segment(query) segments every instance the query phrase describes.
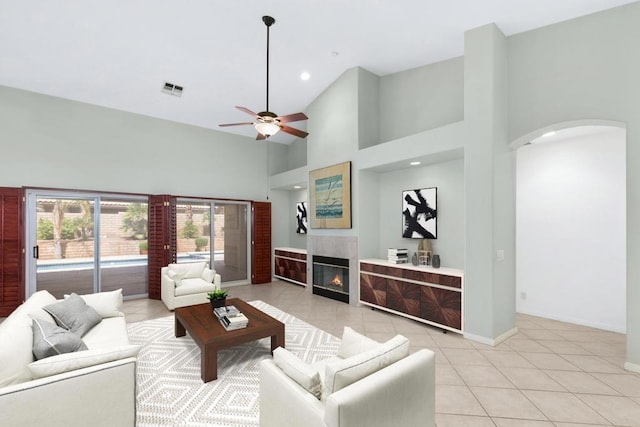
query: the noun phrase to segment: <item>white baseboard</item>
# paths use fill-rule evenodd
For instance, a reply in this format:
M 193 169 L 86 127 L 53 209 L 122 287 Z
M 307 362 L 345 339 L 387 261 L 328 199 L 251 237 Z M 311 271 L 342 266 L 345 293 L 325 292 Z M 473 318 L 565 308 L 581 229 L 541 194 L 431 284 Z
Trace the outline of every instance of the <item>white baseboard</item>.
M 640 373 L 640 364 L 633 363 L 629 362 L 625 362 L 624 367 L 624 369 L 632 372 L 639 373 Z
M 477 335 L 471 334 L 466 332 L 463 334 L 464 338 L 481 343 L 487 345 L 492 346 L 496 346 L 505 341 L 505 340 L 518 333 L 517 327 L 514 327 L 497 337 L 493 339 Z

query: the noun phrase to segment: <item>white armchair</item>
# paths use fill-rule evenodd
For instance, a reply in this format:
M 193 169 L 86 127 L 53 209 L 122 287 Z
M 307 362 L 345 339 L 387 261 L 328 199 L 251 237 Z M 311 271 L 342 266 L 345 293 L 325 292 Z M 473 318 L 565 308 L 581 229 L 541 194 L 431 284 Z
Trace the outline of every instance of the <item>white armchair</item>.
M 217 289 L 221 289 L 221 276 L 209 267 L 208 263 L 204 262 L 199 262 L 195 263 L 171 264 L 161 269 L 161 298 L 163 302 L 169 310 L 173 310 L 178 307 L 193 305 L 207 302 L 207 293 Z
M 260 427 L 351 427 L 355 426 L 368 427 L 411 427 L 418 426 L 435 427 L 435 355 L 432 351 L 424 349 L 408 355 L 408 340 L 400 335 L 386 343 L 378 344 L 377 348 L 357 337 L 358 344 L 343 343 L 337 357 L 333 357 L 313 365 L 306 365 L 301 361 L 292 360 L 291 353 L 279 348 L 274 351 L 274 358 L 263 360 L 260 365 Z M 318 381 L 319 376 L 323 376 L 321 397 L 314 381 Z M 370 349 L 359 353 L 354 352 L 354 348 L 362 347 Z

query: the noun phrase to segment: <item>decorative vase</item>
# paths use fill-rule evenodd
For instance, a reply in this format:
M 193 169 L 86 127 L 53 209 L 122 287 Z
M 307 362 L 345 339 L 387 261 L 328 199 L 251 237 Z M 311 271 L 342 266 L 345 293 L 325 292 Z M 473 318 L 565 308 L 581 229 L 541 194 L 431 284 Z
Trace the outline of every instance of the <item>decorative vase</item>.
M 434 254 L 432 258 L 431 263 L 434 268 L 439 268 L 440 266 L 440 256 L 436 254 Z
M 211 300 L 210 299 L 210 303 L 212 308 L 213 309 L 226 306 L 226 298 L 223 299 Z
M 416 266 L 418 265 L 418 257 L 417 253 L 414 253 L 411 260 L 413 265 Z

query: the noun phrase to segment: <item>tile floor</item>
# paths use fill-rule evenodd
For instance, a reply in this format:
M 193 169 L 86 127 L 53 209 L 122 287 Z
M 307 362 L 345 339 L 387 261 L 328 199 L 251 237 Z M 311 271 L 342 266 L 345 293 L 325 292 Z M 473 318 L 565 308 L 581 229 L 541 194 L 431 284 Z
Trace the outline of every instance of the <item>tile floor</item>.
M 343 326 L 347 325 L 376 340 L 385 340 L 401 333 L 411 340 L 413 350 L 426 347 L 436 352 L 436 418 L 438 427 L 459 426 L 535 427 L 553 426 L 563 427 L 598 426 L 640 426 L 640 375 L 623 370 L 625 351 L 625 335 L 519 314 L 516 321 L 520 332 L 498 346 L 492 347 L 464 339 L 459 334 L 442 332 L 435 328 L 366 307 L 355 307 L 310 294 L 302 287 L 281 281 L 265 285 L 247 285 L 228 288 L 231 297 L 239 297 L 247 301 L 260 299 L 340 338 Z M 140 299 L 125 301 L 126 321 L 131 322 L 171 315 L 160 301 Z

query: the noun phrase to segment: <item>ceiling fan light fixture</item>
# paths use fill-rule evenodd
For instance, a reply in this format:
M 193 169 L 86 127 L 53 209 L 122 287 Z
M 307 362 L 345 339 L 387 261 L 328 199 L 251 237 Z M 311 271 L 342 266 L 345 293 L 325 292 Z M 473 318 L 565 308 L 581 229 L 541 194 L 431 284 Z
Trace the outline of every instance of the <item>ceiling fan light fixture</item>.
M 258 122 L 254 124 L 254 126 L 257 132 L 267 137 L 273 136 L 279 132 L 281 128 L 279 125 L 273 122 Z

